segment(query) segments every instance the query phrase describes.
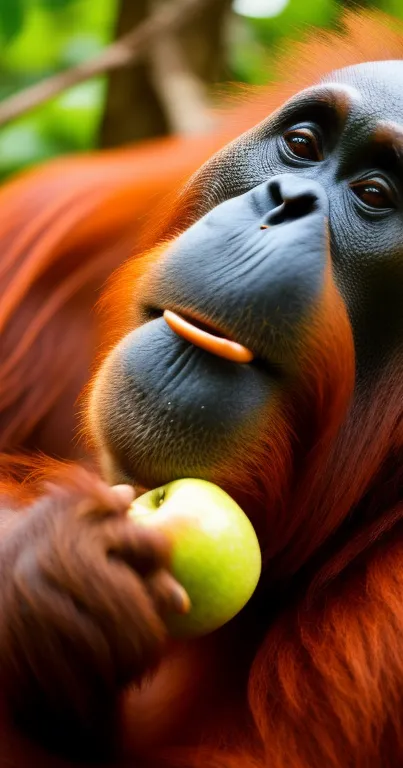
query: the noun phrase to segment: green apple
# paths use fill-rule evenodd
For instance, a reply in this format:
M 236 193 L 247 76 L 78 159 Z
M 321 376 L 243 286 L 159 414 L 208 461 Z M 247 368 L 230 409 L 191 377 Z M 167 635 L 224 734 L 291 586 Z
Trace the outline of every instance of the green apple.
M 128 512 L 138 524 L 158 528 L 169 537 L 172 547 L 172 573 L 188 594 L 192 605 L 186 615 L 170 614 L 166 621 L 171 634 L 177 637 L 194 637 L 209 633 L 226 623 L 240 611 L 251 597 L 259 580 L 261 569 L 261 552 L 255 532 L 249 520 L 237 503 L 225 492 L 214 484 L 200 479 L 184 478 L 149 491 L 134 501 Z

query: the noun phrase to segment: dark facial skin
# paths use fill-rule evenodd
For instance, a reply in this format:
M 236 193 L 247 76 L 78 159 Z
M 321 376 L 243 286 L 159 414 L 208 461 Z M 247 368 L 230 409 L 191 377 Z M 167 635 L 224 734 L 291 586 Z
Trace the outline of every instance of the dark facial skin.
M 235 141 L 202 168 L 188 187 L 195 196 L 195 224 L 173 243 L 142 284 L 134 315 L 133 329 L 107 358 L 95 385 L 91 411 L 95 437 L 100 446 L 106 470 L 112 480 L 128 480 L 152 487 L 179 477 L 203 477 L 223 484 L 226 475 L 220 461 L 224 454 L 235 473 L 251 460 L 301 381 L 299 361 L 309 340 L 309 329 L 322 294 L 329 247 L 334 280 L 345 303 L 352 327 L 356 352 L 357 391 L 366 394 L 387 361 L 402 354 L 403 317 L 403 62 L 382 62 L 357 66 L 334 73 L 319 85 L 300 93 L 269 119 Z M 199 319 L 251 350 L 255 357 L 253 363 L 241 364 L 216 357 L 174 334 L 161 315 L 165 308 Z

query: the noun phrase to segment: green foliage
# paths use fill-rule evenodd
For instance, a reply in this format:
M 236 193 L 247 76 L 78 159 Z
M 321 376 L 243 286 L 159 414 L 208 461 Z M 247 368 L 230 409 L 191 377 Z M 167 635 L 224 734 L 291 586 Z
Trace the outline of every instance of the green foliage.
M 0 176 L 4 177 L 20 169 L 51 158 L 60 154 L 76 151 L 83 151 L 95 147 L 99 120 L 101 115 L 104 93 L 104 82 L 99 80 L 84 83 L 66 92 L 31 115 L 16 121 L 0 131 Z
M 374 5 L 384 11 L 399 19 L 403 19 L 403 5 L 401 0 L 378 0 Z
M 0 3 L 0 29 L 3 42 L 8 42 L 18 35 L 22 28 L 24 21 L 24 13 L 25 9 L 23 0 L 1 0 Z
M 34 83 L 94 56 L 112 39 L 117 8 L 117 0 L 0 0 L 0 101 Z M 55 99 L 0 130 L 0 177 L 4 177 L 25 167 L 62 153 L 87 150 L 95 146 L 104 101 L 105 80 L 99 79 L 76 86 Z
M 277 16 L 268 18 L 251 18 L 243 20 L 244 31 L 239 45 L 232 50 L 232 68 L 236 79 L 248 83 L 264 83 L 274 75 L 272 63 L 273 53 L 284 39 L 300 39 L 307 30 L 315 27 L 326 28 L 331 27 L 339 16 L 341 8 L 340 3 L 336 0 L 289 0 L 282 11 Z
M 112 39 L 120 0 L 0 0 L 0 101 L 34 83 L 94 56 Z M 105 80 L 101 78 L 75 87 L 20 119 L 0 130 L 0 179 L 25 167 L 63 153 L 89 150 L 96 146 L 105 97 Z M 300 39 L 308 27 L 330 28 L 335 24 L 345 3 L 335 0 L 288 0 L 281 12 L 270 18 L 251 18 L 235 16 L 232 26 L 229 66 L 232 79 L 247 83 L 258 84 L 269 81 L 274 75 L 273 64 L 275 49 L 286 39 Z M 403 19 L 403 0 L 360 0 L 360 4 L 379 8 Z
M 20 34 L 29 15 L 32 5 L 35 4 L 49 12 L 53 12 L 62 9 L 77 1 L 75 0 L 32 0 L 32 3 L 27 0 L 0 0 L 0 33 L 3 44 L 8 43 L 15 37 Z
M 39 0 L 41 6 L 49 11 L 56 11 L 60 9 L 64 8 L 77 0 Z

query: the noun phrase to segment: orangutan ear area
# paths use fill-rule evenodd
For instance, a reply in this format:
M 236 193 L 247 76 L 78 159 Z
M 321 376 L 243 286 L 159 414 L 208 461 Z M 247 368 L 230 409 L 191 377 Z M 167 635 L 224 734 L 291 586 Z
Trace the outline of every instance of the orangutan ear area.
M 369 62 L 403 63 L 403 28 L 380 13 L 345 11 L 340 31 L 315 33 L 279 59 L 279 82 L 247 92 L 222 114 L 216 131 L 203 137 L 162 139 L 122 149 L 61 158 L 18 175 L 0 189 L 0 768 L 402 768 L 403 759 L 403 323 L 374 370 L 358 334 L 361 294 L 335 277 L 331 200 L 323 201 L 316 181 L 293 202 L 285 190 L 289 176 L 265 188 L 263 179 L 207 205 L 205 162 L 224 184 L 235 172 L 237 153 L 226 146 L 273 114 L 288 100 L 340 69 Z M 216 260 L 198 277 L 223 231 L 227 209 L 241 266 L 249 243 L 235 227 L 242 193 L 253 270 L 258 268 L 256 244 L 297 229 L 297 256 L 307 240 L 305 222 L 312 220 L 320 250 L 308 243 L 305 274 L 295 279 L 289 315 L 274 340 L 290 358 L 289 376 L 280 374 L 280 363 L 265 368 L 266 342 L 253 332 L 265 327 L 245 311 L 232 334 L 230 304 L 217 306 L 210 293 L 222 253 L 223 285 L 231 287 L 232 266 L 219 242 Z M 315 146 L 309 129 L 296 127 L 284 152 Z M 270 194 L 270 214 L 253 219 Z M 194 286 L 199 284 L 204 305 L 197 313 Z M 403 250 L 399 261 L 400 303 L 403 295 Z M 277 264 L 274 245 L 266 264 Z M 284 255 L 293 246 L 285 234 Z M 280 266 L 272 281 L 285 279 Z M 379 194 L 370 187 L 364 202 Z

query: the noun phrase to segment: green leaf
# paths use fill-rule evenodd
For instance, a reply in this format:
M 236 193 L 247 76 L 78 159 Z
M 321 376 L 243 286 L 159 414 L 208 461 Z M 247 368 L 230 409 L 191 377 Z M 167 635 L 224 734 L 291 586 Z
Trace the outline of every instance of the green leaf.
M 45 10 L 50 11 L 54 11 L 56 12 L 78 1 L 76 0 L 40 0 L 40 4 Z
M 46 160 L 66 149 L 57 145 L 52 139 L 46 135 L 37 118 L 25 118 L 17 123 L 4 128 L 0 136 L 0 179 L 21 169 Z
M 22 30 L 25 18 L 25 7 L 24 0 L 0 0 L 0 30 L 3 41 L 8 42 L 15 38 L 19 33 Z

